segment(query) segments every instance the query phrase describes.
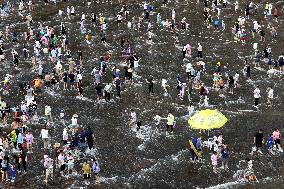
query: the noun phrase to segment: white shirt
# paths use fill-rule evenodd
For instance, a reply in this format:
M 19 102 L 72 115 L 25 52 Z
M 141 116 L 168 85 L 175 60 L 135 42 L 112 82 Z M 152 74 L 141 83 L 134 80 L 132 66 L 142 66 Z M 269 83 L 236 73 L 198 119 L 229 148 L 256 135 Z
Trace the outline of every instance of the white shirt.
M 120 21 L 122 20 L 122 17 L 119 13 L 117 16 L 117 20 Z
M 67 7 L 67 12 L 68 16 L 70 13 L 70 9 L 71 8 Z
M 63 135 L 63 140 L 68 140 L 68 133 L 66 129 L 64 129 L 63 132 L 62 137 Z
M 147 10 L 147 4 L 146 2 L 143 6 L 144 10 Z
M 21 107 L 21 111 L 23 112 L 27 112 L 27 105 L 26 104 L 22 104 Z
M 65 158 L 64 155 L 60 154 L 59 153 L 58 159 L 58 163 L 60 166 L 65 164 L 65 160 L 64 162 Z
M 222 135 L 219 135 L 217 139 L 217 140 L 220 146 L 223 142 L 223 139 Z
M 260 98 L 260 89 L 258 88 L 257 87 L 254 91 L 254 98 Z
M 174 21 L 176 14 L 175 10 L 172 10 L 172 18 Z
M 107 23 L 103 23 L 101 27 L 102 30 L 106 30 L 107 25 L 105 24 Z
M 62 16 L 63 12 L 62 10 L 59 10 L 58 13 L 59 16 Z
M 194 111 L 194 106 L 189 106 L 188 109 L 189 115 L 193 115 L 192 114 Z
M 51 115 L 51 107 L 47 105 L 46 107 L 45 105 L 45 114 L 46 116 Z
M 56 67 L 56 71 L 57 69 L 58 71 L 62 70 L 62 65 L 59 61 L 56 65 L 55 69 Z
M 77 125 L 77 118 L 73 117 L 72 116 L 72 120 L 71 118 L 72 125 Z
M 48 135 L 48 130 L 44 129 L 42 129 L 41 132 L 42 139 L 46 139 L 49 138 Z
M 130 114 L 132 121 L 136 121 L 137 117 L 136 113 L 135 112 L 131 112 Z
M 239 74 L 237 72 L 234 77 L 234 80 L 237 81 L 239 80 Z
M 82 74 L 77 74 L 77 78 L 79 80 L 77 81 L 82 80 Z
M 148 31 L 148 38 L 151 39 L 153 35 L 154 34 L 150 31 Z
M 274 90 L 272 89 L 271 88 L 268 92 L 268 98 L 271 98 L 272 99 L 274 95 Z
M 75 10 L 75 8 L 73 7 L 71 7 L 71 13 L 74 14 Z
M 162 79 L 162 87 L 165 88 L 167 83 L 167 80 L 166 79 Z
M 154 118 L 154 120 L 157 122 L 154 124 L 159 125 L 160 122 L 162 118 L 158 115 L 157 114 Z
M 85 14 L 82 14 L 81 20 L 85 20 Z
M 198 51 L 202 51 L 202 46 L 200 44 L 197 48 Z
M 0 104 L 0 109 L 2 110 L 6 107 L 6 103 L 3 101 L 1 101 Z
M 65 114 L 63 113 L 65 112 L 60 112 L 60 119 L 64 119 Z
M 192 64 L 190 63 L 189 62 L 186 66 L 186 72 L 190 72 L 191 68 L 192 68 Z

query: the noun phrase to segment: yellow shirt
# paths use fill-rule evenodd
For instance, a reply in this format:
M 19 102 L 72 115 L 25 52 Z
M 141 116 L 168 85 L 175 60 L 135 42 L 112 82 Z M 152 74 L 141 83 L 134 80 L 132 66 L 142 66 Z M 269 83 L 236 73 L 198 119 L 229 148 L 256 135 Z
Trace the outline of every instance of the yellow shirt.
M 89 164 L 85 163 L 83 165 L 82 172 L 83 170 L 83 174 L 90 174 L 91 173 L 91 169 Z
M 175 117 L 171 114 L 169 114 L 167 118 L 167 125 L 174 125 L 174 120 L 175 122 L 174 118 Z
M 105 18 L 102 16 L 99 18 L 100 24 L 103 24 L 105 22 Z

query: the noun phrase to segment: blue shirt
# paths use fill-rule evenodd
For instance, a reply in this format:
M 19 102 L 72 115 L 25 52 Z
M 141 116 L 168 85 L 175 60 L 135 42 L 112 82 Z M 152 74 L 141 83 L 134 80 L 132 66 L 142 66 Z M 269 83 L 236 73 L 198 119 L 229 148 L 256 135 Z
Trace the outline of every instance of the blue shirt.
M 148 9 L 149 12 L 153 11 L 153 9 L 152 5 L 148 5 L 147 9 Z
M 199 138 L 198 137 L 196 144 L 196 148 L 197 150 L 201 150 L 202 148 L 202 140 Z
M 7 168 L 7 164 L 6 160 L 3 160 L 1 163 L 2 168 Z
M 214 21 L 214 25 L 218 25 L 219 24 L 219 20 L 215 19 Z
M 223 148 L 221 151 L 222 158 L 227 159 L 229 158 L 229 150 L 227 148 Z
M 268 149 L 272 149 L 274 144 L 273 138 L 274 137 L 270 136 L 267 143 L 268 147 Z
M 193 137 L 192 138 L 192 142 L 195 147 L 196 147 L 197 142 L 197 138 Z

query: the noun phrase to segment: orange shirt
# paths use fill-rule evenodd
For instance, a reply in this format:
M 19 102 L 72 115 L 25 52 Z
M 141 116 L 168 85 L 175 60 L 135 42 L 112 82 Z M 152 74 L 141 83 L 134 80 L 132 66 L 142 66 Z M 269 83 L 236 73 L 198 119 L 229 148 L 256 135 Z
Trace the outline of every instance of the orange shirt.
M 35 79 L 34 82 L 34 86 L 35 88 L 39 88 L 41 84 L 41 80 L 39 79 Z

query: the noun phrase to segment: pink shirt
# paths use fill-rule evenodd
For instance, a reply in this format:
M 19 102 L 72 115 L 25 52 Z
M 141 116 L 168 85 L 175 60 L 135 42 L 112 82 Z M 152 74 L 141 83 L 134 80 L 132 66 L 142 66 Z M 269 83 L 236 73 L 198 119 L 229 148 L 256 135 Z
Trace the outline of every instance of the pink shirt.
M 217 165 L 218 156 L 213 154 L 211 156 L 212 165 L 215 166 Z
M 280 139 L 280 135 L 281 136 L 279 131 L 274 131 L 273 134 L 273 140 Z
M 32 144 L 33 142 L 33 135 L 31 134 L 26 134 L 26 137 L 25 138 L 27 142 L 27 144 Z
M 41 41 L 46 45 L 48 45 L 48 39 L 44 36 L 42 36 Z

